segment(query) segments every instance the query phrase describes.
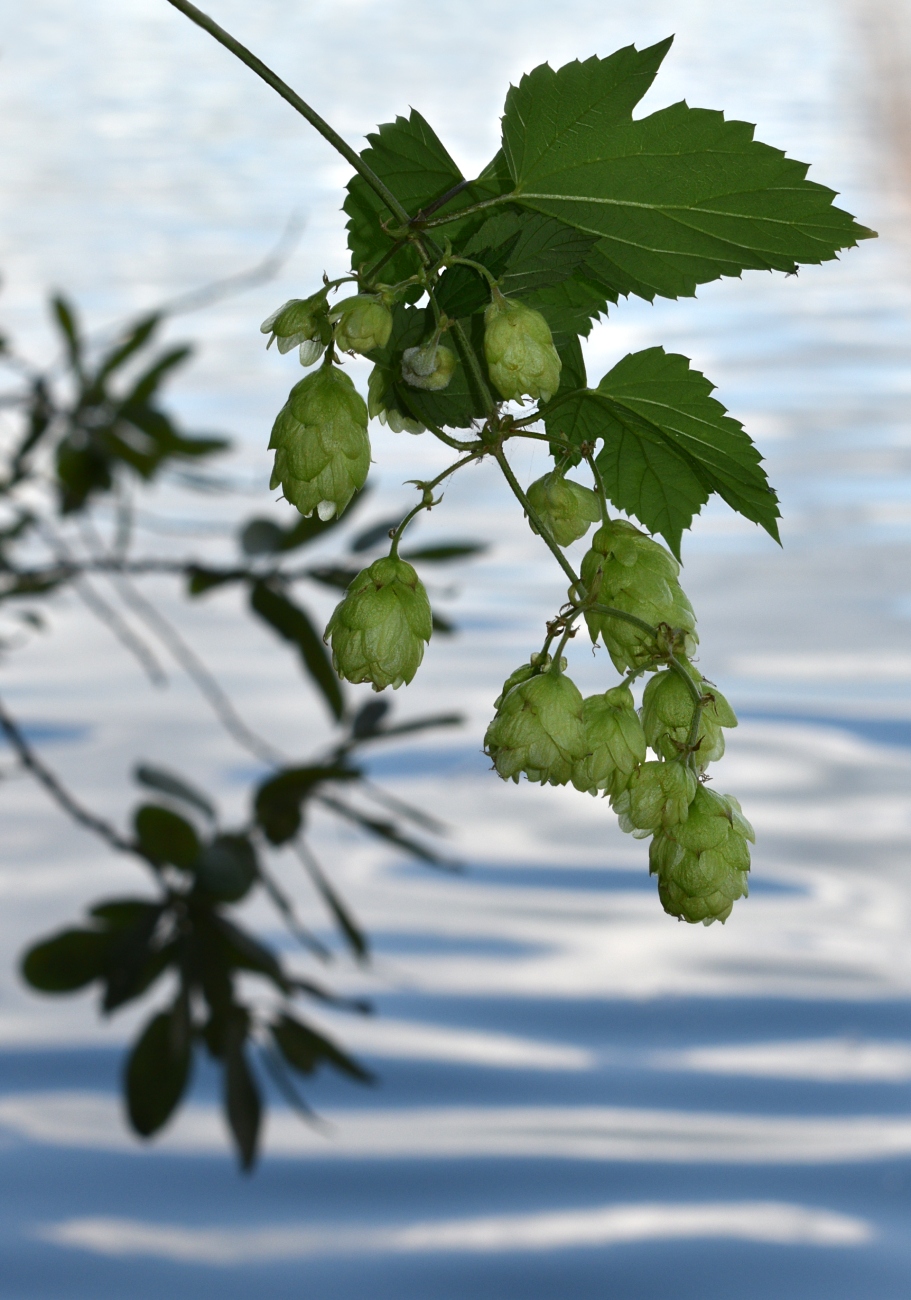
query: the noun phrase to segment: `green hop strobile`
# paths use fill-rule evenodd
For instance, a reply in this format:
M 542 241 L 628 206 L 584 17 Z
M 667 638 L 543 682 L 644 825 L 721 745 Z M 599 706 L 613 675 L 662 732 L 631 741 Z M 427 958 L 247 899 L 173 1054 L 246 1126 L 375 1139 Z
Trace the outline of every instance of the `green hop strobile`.
M 330 319 L 335 328 L 335 343 L 339 351 L 365 354 L 386 346 L 392 333 L 393 318 L 388 306 L 379 295 L 359 294 L 343 300 L 333 307 L 330 313 Z
M 621 685 L 601 694 L 584 699 L 582 715 L 586 752 L 573 769 L 572 782 L 577 789 L 595 794 L 603 791 L 616 799 L 627 789 L 634 774 L 646 758 L 646 742 L 641 723 L 636 713 L 632 695 L 628 687 Z
M 559 388 L 562 363 L 553 344 L 550 328 L 541 314 L 516 300 L 506 298 L 494 287 L 492 301 L 485 313 L 484 349 L 491 381 L 505 400 L 520 400 L 524 395 L 546 403 Z
M 718 794 L 700 784 L 685 821 L 656 833 L 650 849 L 650 871 L 658 877 L 659 896 L 666 912 L 688 922 L 708 925 L 717 920 L 723 923 L 730 914 L 735 900 L 748 894 L 747 873 L 750 867 L 749 841 L 754 842 L 754 834 L 734 796 Z
M 418 420 L 406 414 L 397 406 L 390 373 L 386 367 L 375 364 L 368 381 L 368 413 L 370 418 L 378 418 L 381 424 L 386 424 L 394 433 L 407 432 L 417 436 L 425 431 L 425 425 Z
M 667 670 L 653 676 L 644 690 L 641 720 L 648 744 L 660 756 L 666 759 L 680 758 L 688 745 L 696 706 L 692 693 L 678 672 Z M 737 718 L 724 696 L 689 665 L 684 662 L 683 667 L 691 678 L 703 701 L 700 723 L 693 758 L 699 770 L 704 771 L 708 764 L 719 760 L 724 755 L 725 743 L 722 728 L 737 727 Z
M 431 342 L 420 346 L 405 349 L 402 356 L 402 379 L 410 386 L 421 390 L 438 391 L 445 389 L 450 383 L 456 367 L 456 357 L 452 350 L 439 343 Z
M 276 341 L 279 351 L 284 354 L 298 345 L 300 362 L 304 366 L 309 366 L 319 359 L 331 338 L 331 328 L 326 300 L 327 290 L 323 289 L 306 299 L 289 300 L 261 324 L 261 332 L 269 334 L 267 349 Z
M 275 452 L 275 463 L 270 485 L 273 489 L 281 485 L 284 495 L 303 515 L 310 516 L 315 509 L 323 521 L 342 513 L 354 494 L 365 483 L 370 463 L 367 407 L 348 376 L 332 363 L 324 363 L 318 370 L 295 385 L 275 421 L 269 445 Z
M 567 479 L 557 470 L 553 470 L 531 484 L 527 490 L 528 501 L 544 525 L 549 531 L 559 546 L 566 547 L 585 535 L 592 524 L 600 519 L 600 504 L 597 494 L 590 489 L 572 480 Z M 539 531 L 531 518 L 530 525 L 534 533 Z
M 432 633 L 432 613 L 425 589 L 413 567 L 395 554 L 376 561 L 358 575 L 350 585 L 345 597 L 332 614 L 324 638 L 331 646 L 333 664 L 340 677 L 353 683 L 371 683 L 377 692 L 391 685 L 394 689 L 411 682 L 422 661 L 425 646 Z
M 626 612 L 654 627 L 665 625 L 679 633 L 678 652 L 690 656 L 694 653 L 698 640 L 692 607 L 678 581 L 680 566 L 665 548 L 627 521 L 614 519 L 598 529 L 581 564 L 582 587 L 587 596 L 597 602 Z M 646 666 L 656 657 L 658 646 L 646 630 L 621 618 L 592 611 L 585 615 L 593 642 L 601 636 L 618 672 Z
M 613 809 L 618 813 L 621 830 L 638 838 L 644 838 L 649 834 L 678 825 L 687 819 L 689 809 L 699 787 L 694 773 L 680 761 L 667 762 L 645 762 L 633 773 L 625 790 L 611 800 Z
M 521 772 L 531 781 L 544 784 L 565 785 L 571 780 L 574 767 L 585 756 L 585 737 L 582 716 L 583 702 L 581 694 L 571 680 L 551 665 L 547 670 L 525 677 L 526 665 L 519 671 L 525 679 L 517 682 L 501 696 L 497 711 L 486 732 L 484 747 L 500 776 L 518 782 Z

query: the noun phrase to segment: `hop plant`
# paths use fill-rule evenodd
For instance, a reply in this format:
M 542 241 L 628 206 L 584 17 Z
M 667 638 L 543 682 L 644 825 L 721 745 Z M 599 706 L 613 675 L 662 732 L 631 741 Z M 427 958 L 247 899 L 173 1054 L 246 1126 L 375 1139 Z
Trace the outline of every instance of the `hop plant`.
M 511 673 L 504 683 L 501 693 L 494 702 L 495 710 L 499 708 L 507 694 L 517 685 L 528 680 L 532 677 L 547 671 L 552 663 L 552 657 L 548 655 L 543 656 L 537 652 L 531 655 L 529 662 L 522 665 Z M 565 657 L 561 657 L 560 668 L 562 672 L 567 666 L 567 661 Z
M 720 795 L 700 784 L 685 820 L 656 834 L 650 847 L 650 871 L 658 877 L 659 897 L 666 912 L 688 922 L 708 925 L 717 920 L 724 922 L 730 914 L 735 900 L 748 894 L 747 874 L 750 867 L 749 841 L 754 842 L 754 833 L 733 796 Z
M 330 319 L 335 327 L 335 343 L 340 351 L 364 354 L 386 346 L 392 333 L 393 317 L 388 307 L 378 295 L 359 294 L 340 301 L 331 311 Z
M 633 774 L 646 759 L 646 742 L 641 723 L 636 713 L 632 695 L 628 687 L 619 685 L 602 694 L 587 697 L 583 703 L 583 723 L 586 753 L 573 769 L 572 782 L 577 789 L 595 794 L 601 790 L 616 798 L 627 789 Z
M 644 691 L 641 718 L 647 742 L 658 755 L 666 759 L 679 758 L 688 745 L 696 706 L 692 693 L 679 673 L 669 670 L 658 673 L 650 679 Z M 724 755 L 725 743 L 722 728 L 737 727 L 737 718 L 724 696 L 689 666 L 685 666 L 703 700 L 694 758 L 700 772 Z
M 305 366 L 312 365 L 322 354 L 331 337 L 331 330 L 326 299 L 326 290 L 321 290 L 307 299 L 291 299 L 264 321 L 260 327 L 261 332 L 269 334 L 267 349 L 276 341 L 279 352 L 286 353 L 298 345 L 300 362 Z
M 431 391 L 438 391 L 444 389 L 449 385 L 456 367 L 456 356 L 450 349 L 438 343 L 429 343 L 424 345 L 405 349 L 402 358 L 402 376 L 405 382 L 414 388 Z
M 621 830 L 643 839 L 649 833 L 675 826 L 686 820 L 690 806 L 697 792 L 698 783 L 692 771 L 681 762 L 646 762 L 633 773 L 625 790 L 611 800 L 612 806 L 618 814 Z
M 521 772 L 531 781 L 545 784 L 564 785 L 571 781 L 574 767 L 585 756 L 585 736 L 582 718 L 583 700 L 578 688 L 566 675 L 551 668 L 519 681 L 502 696 L 495 716 L 487 730 L 483 746 L 500 776 L 518 782 Z
M 377 692 L 391 685 L 394 689 L 411 682 L 423 658 L 425 644 L 431 639 L 432 613 L 425 589 L 413 567 L 394 554 L 376 561 L 356 577 L 329 620 L 324 639 L 331 645 L 333 665 L 340 676 L 352 683 L 371 683 Z
M 505 400 L 519 400 L 525 395 L 546 403 L 558 389 L 562 364 L 553 343 L 550 329 L 542 314 L 513 299 L 507 299 L 495 288 L 492 301 L 485 313 L 484 349 L 491 381 Z
M 676 649 L 688 656 L 694 653 L 698 640 L 692 606 L 678 583 L 679 564 L 663 547 L 627 521 L 614 519 L 597 530 L 581 566 L 581 579 L 585 593 L 597 603 L 611 606 L 632 615 L 653 627 L 663 624 L 680 633 Z M 618 672 L 642 668 L 653 661 L 658 650 L 655 640 L 645 629 L 617 617 L 593 611 L 585 615 L 593 642 L 600 634 Z
M 286 403 L 275 420 L 269 445 L 276 453 L 270 485 L 273 489 L 281 485 L 284 495 L 303 515 L 308 516 L 315 510 L 323 521 L 343 512 L 351 498 L 365 483 L 370 463 L 370 445 L 367 430 L 367 407 L 348 376 L 336 366 L 324 364 L 319 370 L 300 381 L 292 390 Z
M 584 536 L 593 522 L 600 518 L 600 504 L 597 494 L 584 486 L 566 478 L 557 470 L 553 470 L 531 484 L 526 493 L 529 502 L 558 545 L 565 547 Z M 530 519 L 532 530 L 538 532 L 534 521 Z
M 370 418 L 378 418 L 381 423 L 386 424 L 394 433 L 405 432 L 416 435 L 425 432 L 425 426 L 418 420 L 405 414 L 394 404 L 394 400 L 391 396 L 388 373 L 381 366 L 375 366 L 370 375 L 368 382 L 368 413 Z

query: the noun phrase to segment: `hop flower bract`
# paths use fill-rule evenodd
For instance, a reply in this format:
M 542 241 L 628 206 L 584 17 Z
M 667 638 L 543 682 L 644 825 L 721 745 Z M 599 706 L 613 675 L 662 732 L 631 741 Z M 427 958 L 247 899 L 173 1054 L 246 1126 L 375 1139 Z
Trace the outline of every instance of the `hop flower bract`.
M 614 519 L 597 530 L 580 568 L 583 590 L 601 604 L 608 605 L 635 616 L 654 627 L 664 624 L 680 632 L 680 650 L 687 655 L 693 654 L 698 641 L 693 610 L 678 581 L 679 564 L 663 547 L 627 521 Z M 646 630 L 620 618 L 593 611 L 585 615 L 593 642 L 601 636 L 618 672 L 646 666 L 656 653 L 656 643 Z
M 484 349 L 491 381 L 505 400 L 517 400 L 526 395 L 545 403 L 558 390 L 562 363 L 553 344 L 550 328 L 542 315 L 514 299 L 506 299 L 498 290 L 494 290 L 493 300 L 485 312 Z
M 612 806 L 618 814 L 621 829 L 637 838 L 641 838 L 660 829 L 676 826 L 687 818 L 690 805 L 696 795 L 698 783 L 693 773 L 680 762 L 646 762 L 631 775 L 626 789 L 612 799 Z
M 679 758 L 688 744 L 696 705 L 691 692 L 679 673 L 668 670 L 656 674 L 648 683 L 644 691 L 641 717 L 646 739 L 653 750 L 665 759 Z M 724 755 L 725 743 L 722 729 L 737 726 L 736 716 L 722 693 L 687 665 L 687 670 L 704 701 L 694 754 L 696 765 L 703 772 L 710 762 L 718 761 Z
M 571 779 L 574 766 L 585 754 L 585 740 L 582 719 L 582 696 L 572 681 L 563 674 L 548 670 L 520 681 L 503 696 L 485 737 L 485 750 L 501 777 L 518 782 L 519 776 L 523 771 L 530 781 L 564 786 Z
M 325 365 L 295 385 L 275 421 L 269 445 L 276 453 L 270 488 L 281 486 L 285 496 L 306 517 L 316 510 L 323 520 L 341 514 L 354 494 L 365 482 L 370 464 L 370 446 L 367 430 L 367 407 L 348 376 L 336 366 Z
M 684 822 L 656 834 L 650 849 L 650 871 L 658 877 L 659 896 L 666 912 L 688 922 L 710 924 L 716 920 L 724 922 L 731 912 L 735 900 L 748 894 L 747 873 L 750 867 L 750 855 L 747 841 L 754 841 L 753 831 L 733 796 L 719 794 L 700 785 Z
M 322 354 L 331 336 L 325 289 L 320 291 L 308 298 L 301 300 L 290 300 L 265 320 L 260 328 L 261 332 L 269 334 L 267 349 L 276 341 L 280 353 L 286 353 L 298 345 L 301 364 L 305 366 L 312 365 Z
M 527 490 L 527 499 L 559 546 L 567 546 L 585 535 L 592 523 L 600 519 L 600 503 L 595 492 L 554 470 L 531 484 Z M 534 521 L 529 519 L 532 530 L 538 532 Z
M 376 561 L 356 577 L 329 620 L 324 639 L 331 644 L 333 664 L 339 675 L 352 683 L 370 682 L 377 691 L 411 682 L 423 658 L 425 643 L 429 641 L 432 630 L 432 613 L 425 589 L 413 567 L 396 556 L 387 556 Z
M 602 694 L 588 697 L 583 702 L 583 723 L 586 752 L 573 769 L 572 782 L 577 789 L 593 793 L 604 791 L 617 798 L 626 789 L 635 771 L 646 759 L 646 742 L 641 723 L 635 711 L 632 694 L 627 686 L 618 686 Z

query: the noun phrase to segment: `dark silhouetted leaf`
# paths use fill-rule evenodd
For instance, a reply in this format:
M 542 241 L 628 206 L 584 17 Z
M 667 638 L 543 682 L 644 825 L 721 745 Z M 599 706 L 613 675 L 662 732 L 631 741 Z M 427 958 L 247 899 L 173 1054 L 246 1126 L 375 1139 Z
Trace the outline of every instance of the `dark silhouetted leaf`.
M 351 583 L 358 575 L 360 570 L 353 568 L 349 568 L 334 566 L 324 566 L 308 570 L 308 576 L 313 580 L 337 590 L 347 591 Z
M 185 870 L 191 869 L 199 855 L 200 845 L 196 832 L 191 824 L 169 809 L 156 805 L 144 805 L 135 813 L 134 824 L 140 847 L 150 860 L 158 864 L 168 863 Z
M 139 764 L 134 770 L 134 778 L 138 783 L 182 801 L 196 808 L 211 820 L 215 820 L 216 814 L 214 806 L 204 795 L 182 778 L 167 770 L 147 764 Z
M 250 607 L 285 640 L 297 646 L 305 669 L 321 691 L 335 718 L 340 720 L 344 711 L 344 703 L 340 684 L 324 646 L 305 612 L 273 586 L 264 581 L 257 581 L 251 585 Z
M 402 558 L 410 561 L 427 562 L 447 562 L 483 553 L 488 549 L 487 544 L 478 542 L 455 542 L 433 545 L 401 553 Z
M 210 569 L 196 565 L 192 565 L 186 570 L 187 580 L 187 591 L 190 596 L 198 596 L 214 588 L 245 579 L 249 576 L 244 570 L 230 570 Z
M 240 835 L 220 835 L 204 846 L 194 868 L 196 877 L 201 887 L 221 901 L 236 902 L 245 896 L 257 878 L 258 868 L 255 850 L 247 837 Z
M 211 915 L 212 932 L 218 936 L 222 951 L 231 967 L 261 974 L 273 982 L 282 992 L 289 993 L 293 987 L 280 962 L 273 953 L 250 934 L 223 915 L 215 913 Z
M 302 855 L 302 861 L 310 877 L 332 915 L 339 929 L 355 956 L 360 959 L 368 957 L 368 945 L 364 933 L 354 920 L 346 905 L 327 879 L 313 856 L 309 852 Z
M 388 541 L 391 532 L 396 529 L 401 521 L 400 517 L 375 523 L 360 533 L 350 542 L 349 549 L 355 553 L 360 553 L 368 550 L 381 543 Z
M 226 1114 L 237 1148 L 242 1168 L 246 1171 L 251 1169 L 256 1159 L 261 1119 L 261 1104 L 259 1091 L 249 1065 L 245 1049 L 245 1034 L 243 1030 L 232 1026 L 228 1034 L 224 1064 L 224 1101 Z
M 379 699 L 366 702 L 356 713 L 351 724 L 351 732 L 354 739 L 363 740 L 376 734 L 379 724 L 388 712 L 391 706 L 389 700 Z
M 52 298 L 52 307 L 55 320 L 63 336 L 70 365 L 77 374 L 81 376 L 83 367 L 82 352 L 82 343 L 74 309 L 61 294 Z
M 58 993 L 74 991 L 105 975 L 110 944 L 110 935 L 95 930 L 71 929 L 60 933 L 32 947 L 24 956 L 21 967 L 24 978 L 32 987 L 43 992 Z
M 150 340 L 160 322 L 160 315 L 152 314 L 136 323 L 128 332 L 121 342 L 114 347 L 105 355 L 93 380 L 92 389 L 100 393 L 103 388 L 105 380 L 125 363 Z
M 376 819 L 363 814 L 329 795 L 321 794 L 320 801 L 326 806 L 358 825 L 371 834 L 402 849 L 425 862 L 449 870 L 459 870 L 458 865 L 449 861 L 419 842 L 404 834 L 393 823 Z
M 319 784 L 328 780 L 350 780 L 359 777 L 357 770 L 339 766 L 312 766 L 286 770 L 270 778 L 259 787 L 255 799 L 255 812 L 258 823 L 271 843 L 278 845 L 286 842 L 297 834 L 302 822 L 301 806 Z
M 173 1113 L 185 1091 L 189 1077 L 192 1055 L 191 1036 L 185 1007 L 180 1001 L 171 1011 L 160 1013 L 151 1019 L 132 1050 L 126 1067 L 125 1086 L 128 1114 L 133 1129 L 142 1137 L 149 1137 L 161 1129 Z
M 442 635 L 453 635 L 457 630 L 457 626 L 434 610 L 432 613 L 432 632 Z
M 269 1027 L 273 1038 L 286 1063 L 301 1074 L 310 1075 L 321 1065 L 328 1065 L 362 1083 L 374 1083 L 374 1076 L 323 1035 L 290 1016 L 283 1015 Z
M 311 517 L 298 517 L 295 523 L 288 528 L 284 528 L 270 520 L 259 517 L 249 520 L 240 533 L 240 544 L 243 551 L 252 555 L 281 553 L 296 549 L 318 539 L 339 525 L 342 518 L 337 513 L 324 522 L 315 512 Z M 368 483 L 350 501 L 344 513 L 344 522 L 349 521 L 355 509 L 359 508 L 372 490 Z

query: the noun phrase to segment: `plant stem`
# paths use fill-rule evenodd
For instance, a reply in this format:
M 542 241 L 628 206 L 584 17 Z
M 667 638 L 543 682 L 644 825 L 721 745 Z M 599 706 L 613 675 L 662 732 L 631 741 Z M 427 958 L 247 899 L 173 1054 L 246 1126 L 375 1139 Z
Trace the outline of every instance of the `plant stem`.
M 398 547 L 401 537 L 407 526 L 418 513 L 425 509 L 429 510 L 439 502 L 434 502 L 432 495 L 434 489 L 449 476 L 468 463 L 479 458 L 481 451 L 473 451 L 445 469 L 432 481 L 415 483 L 423 492 L 422 500 L 408 512 L 396 529 L 392 537 L 390 552 L 391 557 L 398 557 Z
M 573 585 L 578 585 L 579 580 L 566 558 L 524 493 L 506 459 L 503 449 L 499 448 L 493 453 L 506 479 L 529 519 L 553 554 Z
M 226 48 L 261 78 L 309 122 L 354 168 L 381 199 L 398 220 L 406 223 L 411 220 L 410 216 L 386 185 L 334 129 L 262 61 L 208 16 L 188 0 L 166 0 L 174 7 Z
M 602 524 L 606 526 L 610 522 L 609 519 L 606 495 L 604 487 L 602 475 L 593 455 L 589 453 L 584 455 L 593 475 L 596 491 L 598 495 L 602 519 Z

